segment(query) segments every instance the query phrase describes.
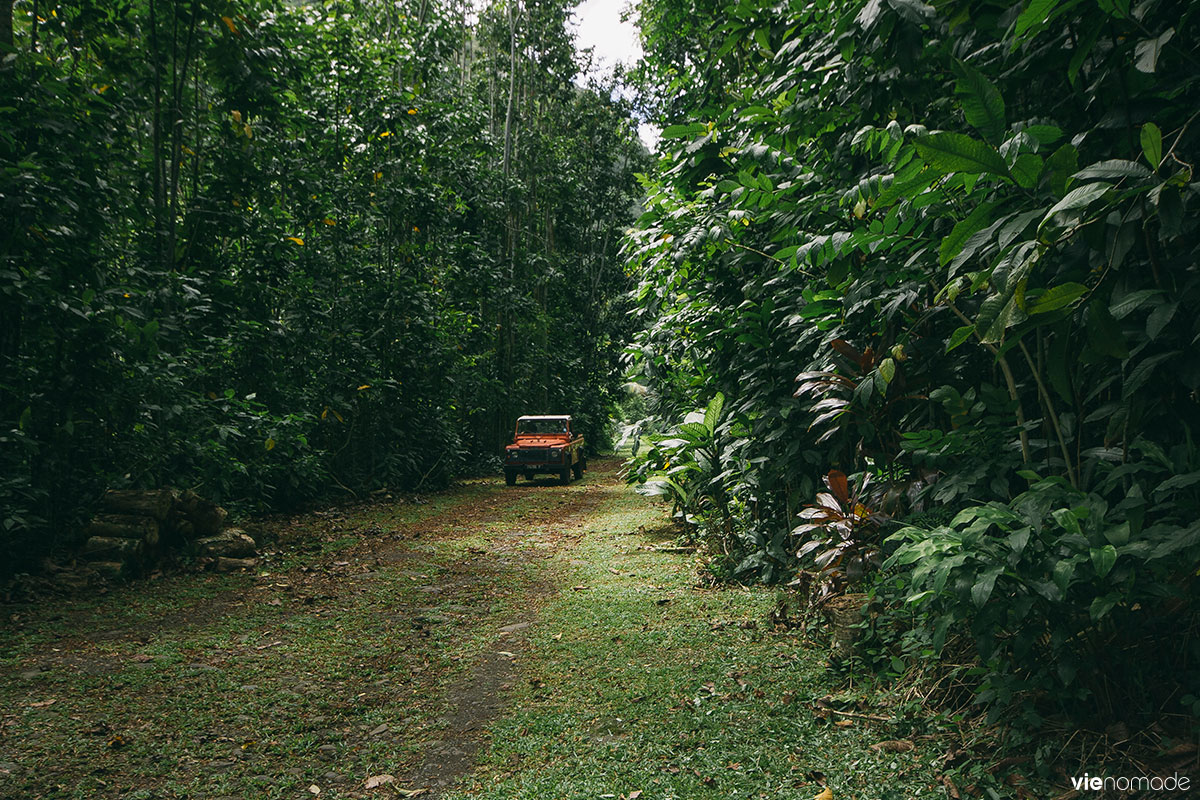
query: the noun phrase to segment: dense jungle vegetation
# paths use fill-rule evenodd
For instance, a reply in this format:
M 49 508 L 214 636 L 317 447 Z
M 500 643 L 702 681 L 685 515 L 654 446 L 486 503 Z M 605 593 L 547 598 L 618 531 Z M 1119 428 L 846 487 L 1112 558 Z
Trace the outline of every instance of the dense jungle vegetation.
M 606 85 L 576 83 L 580 68 L 562 2 L 496 3 L 477 12 L 466 2 L 340 0 L 302 4 L 278 0 L 21 0 L 0 4 L 0 162 L 0 531 L 8 570 L 64 541 L 107 487 L 176 485 L 243 508 L 280 508 L 319 498 L 346 498 L 385 486 L 429 488 L 494 463 L 518 413 L 570 410 L 596 444 L 602 444 L 619 376 L 620 347 L 631 333 L 619 247 L 641 195 L 634 176 L 648 158 L 625 108 Z
M 64 544 L 107 487 L 178 485 L 250 511 L 364 494 L 384 487 L 429 488 L 492 465 L 517 413 L 570 411 L 600 447 L 627 380 L 637 392 L 630 480 L 646 494 L 665 496 L 712 555 L 707 568 L 718 581 L 788 582 L 813 600 L 860 592 L 873 610 L 864 657 L 885 675 L 923 671 L 1032 726 L 1059 710 L 1105 720 L 1153 713 L 1193 732 L 1200 712 L 1200 358 L 1200 246 L 1194 166 L 1200 141 L 1200 6 L 1181 0 L 826 0 L 639 0 L 633 7 L 646 55 L 631 74 L 584 81 L 561 1 L 375 0 L 20 0 L 0 4 L 0 535 L 8 569 Z M 664 126 L 657 163 L 636 139 L 634 112 Z
M 639 333 L 630 355 L 652 413 L 632 475 L 646 493 L 668 496 L 717 555 L 709 569 L 724 579 L 796 580 L 816 598 L 848 590 L 867 592 L 879 609 L 867 649 L 877 668 L 896 673 L 946 657 L 980 701 L 1021 713 L 1030 724 L 1063 708 L 1109 720 L 1152 710 L 1196 723 L 1199 685 L 1200 437 L 1200 247 L 1194 167 L 1200 142 L 1200 6 L 1187 2 L 1110 0 L 859 0 L 805 3 L 644 0 L 638 5 L 647 56 L 641 67 L 649 107 L 667 123 L 663 161 L 645 182 L 647 210 L 626 248 L 638 276 Z

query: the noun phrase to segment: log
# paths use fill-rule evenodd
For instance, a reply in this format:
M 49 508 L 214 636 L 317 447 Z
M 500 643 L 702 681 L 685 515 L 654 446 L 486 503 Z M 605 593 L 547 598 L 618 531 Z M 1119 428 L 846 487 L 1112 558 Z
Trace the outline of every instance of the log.
M 104 495 L 103 502 L 105 508 L 111 512 L 151 517 L 161 522 L 166 520 L 170 511 L 178 496 L 174 489 L 160 489 L 156 490 L 110 490 Z
M 121 562 L 114 562 L 98 561 L 90 563 L 90 567 L 102 576 L 113 579 L 121 577 L 125 571 L 126 565 Z
M 126 562 L 140 559 L 144 552 L 145 547 L 141 539 L 93 536 L 85 543 L 83 555 L 85 559 L 101 561 L 121 561 Z
M 124 514 L 103 514 L 95 517 L 87 527 L 86 532 L 90 537 L 98 537 L 142 540 L 149 546 L 157 545 L 159 538 L 159 524 L 154 518 Z
M 215 567 L 218 572 L 228 572 L 243 569 L 253 569 L 257 567 L 258 562 L 258 558 L 233 558 L 221 556 L 217 557 Z
M 240 529 L 229 529 L 217 535 L 196 540 L 196 546 L 201 554 L 210 556 L 231 557 L 239 558 L 255 556 L 257 552 L 257 546 L 253 538 Z
M 202 538 L 214 536 L 223 529 L 227 514 L 225 509 L 190 490 L 186 490 L 179 497 L 175 507 L 175 513 L 191 524 L 191 534 Z

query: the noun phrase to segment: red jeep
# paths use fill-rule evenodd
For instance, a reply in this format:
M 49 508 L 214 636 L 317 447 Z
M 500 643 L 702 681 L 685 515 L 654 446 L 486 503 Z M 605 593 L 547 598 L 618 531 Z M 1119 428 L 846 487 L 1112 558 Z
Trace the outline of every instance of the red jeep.
M 576 479 L 581 478 L 586 466 L 586 458 L 584 452 L 584 437 L 573 430 L 572 419 L 569 415 L 545 415 L 541 416 L 522 416 L 517 421 L 513 443 L 506 447 L 504 470 L 506 485 L 515 485 L 518 474 L 523 474 L 528 481 L 537 473 L 548 473 L 558 475 L 563 486 L 569 483 L 572 471 Z

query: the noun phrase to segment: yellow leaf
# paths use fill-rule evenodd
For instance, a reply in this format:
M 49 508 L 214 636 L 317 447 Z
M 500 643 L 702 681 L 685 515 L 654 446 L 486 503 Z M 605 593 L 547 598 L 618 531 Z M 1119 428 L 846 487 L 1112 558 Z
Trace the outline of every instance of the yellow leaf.
M 406 112 L 410 115 L 414 115 L 418 112 L 416 108 L 411 108 Z
M 247 139 L 252 138 L 252 131 L 250 125 L 247 123 L 243 125 L 243 131 Z
M 231 34 L 237 34 L 237 30 L 234 22 L 231 17 L 227 16 L 222 16 L 221 18 Z
M 370 384 L 365 384 L 358 387 L 358 391 L 362 391 L 370 388 Z
M 330 409 L 326 406 L 323 410 L 321 414 L 321 419 L 323 420 L 327 418 L 329 410 Z
M 272 438 L 267 438 L 264 444 L 265 449 L 269 451 L 273 449 L 276 445 L 276 441 Z
M 298 245 L 303 246 L 305 241 L 299 237 L 290 236 L 284 238 L 295 243 Z
M 374 175 L 374 180 L 377 181 L 381 179 L 384 173 L 380 172 L 375 172 Z
M 96 89 L 98 94 L 102 94 L 108 90 L 112 86 L 108 84 L 104 84 Z
M 335 410 L 330 409 L 332 410 L 334 415 L 340 423 L 344 423 L 344 418 Z
M 413 232 L 420 232 L 420 230 L 418 226 L 413 226 Z
M 328 217 L 323 220 L 324 224 L 330 226 L 334 226 L 338 223 L 334 220 Z
M 833 800 L 833 793 L 831 787 L 825 787 L 822 792 L 817 795 L 813 800 Z
M 379 135 L 380 139 L 388 137 L 392 135 L 390 131 L 386 131 Z
M 233 119 L 236 123 L 240 123 L 242 121 L 242 117 L 241 112 L 236 110 L 231 111 L 231 115 Z

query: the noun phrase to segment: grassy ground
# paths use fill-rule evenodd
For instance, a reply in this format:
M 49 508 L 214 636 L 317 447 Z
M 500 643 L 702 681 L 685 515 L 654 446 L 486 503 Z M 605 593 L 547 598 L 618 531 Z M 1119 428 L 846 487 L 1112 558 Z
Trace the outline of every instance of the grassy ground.
M 922 747 L 895 753 L 871 746 L 897 739 L 889 726 L 870 721 L 815 713 L 813 702 L 834 692 L 843 705 L 859 699 L 826 672 L 824 649 L 766 623 L 779 598 L 772 589 L 698 589 L 694 557 L 656 548 L 666 527 L 661 513 L 630 492 L 614 491 L 606 512 L 594 518 L 577 548 L 559 555 L 554 575 L 559 587 L 535 626 L 511 712 L 493 726 L 490 749 L 453 798 L 813 798 L 828 784 L 838 798 L 920 797 L 940 792 L 938 754 Z
M 115 589 L 102 597 L 6 608 L 0 638 L 0 798 L 248 798 L 444 796 L 455 798 L 813 798 L 828 786 L 838 799 L 946 796 L 939 766 L 944 749 L 904 727 L 866 718 L 893 716 L 886 703 L 827 671 L 824 646 L 768 621 L 779 595 L 772 589 L 706 588 L 699 582 L 695 555 L 664 550 L 671 534 L 661 511 L 623 487 L 609 461 L 569 488 L 543 481 L 508 489 L 498 479 L 473 483 L 423 503 L 383 503 L 270 523 L 277 546 L 256 575 L 181 575 Z

